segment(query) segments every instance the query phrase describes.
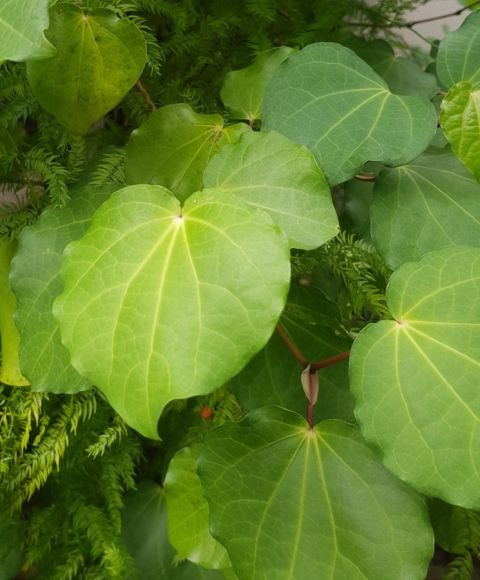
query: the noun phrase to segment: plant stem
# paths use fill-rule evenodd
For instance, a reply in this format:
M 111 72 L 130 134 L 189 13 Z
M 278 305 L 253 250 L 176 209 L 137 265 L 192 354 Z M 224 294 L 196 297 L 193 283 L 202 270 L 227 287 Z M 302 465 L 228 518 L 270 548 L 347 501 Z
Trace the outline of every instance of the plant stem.
M 328 367 L 348 358 L 350 354 L 350 351 L 345 351 L 336 355 L 311 364 L 312 371 L 316 371 L 320 369 Z
M 149 94 L 145 87 L 141 82 L 139 79 L 136 83 L 136 87 L 139 92 L 140 92 L 148 107 L 149 111 L 153 113 L 154 112 L 156 111 L 156 107 Z
M 289 349 L 302 367 L 302 369 L 306 368 L 308 365 L 307 361 L 300 351 L 296 344 L 294 343 L 280 323 L 278 323 L 276 327 L 277 332 L 281 337 Z

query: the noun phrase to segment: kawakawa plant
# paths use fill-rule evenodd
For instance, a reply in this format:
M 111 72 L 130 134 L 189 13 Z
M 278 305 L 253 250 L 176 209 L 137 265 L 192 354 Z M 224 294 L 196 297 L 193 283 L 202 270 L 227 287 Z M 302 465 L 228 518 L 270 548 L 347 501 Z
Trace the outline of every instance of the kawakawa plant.
M 7 60 L 0 69 L 0 234 L 1 436 L 0 477 L 0 578 L 14 578 L 20 568 L 34 578 L 101 578 L 376 579 L 425 579 L 435 542 L 454 556 L 449 577 L 468 578 L 480 546 L 480 318 L 480 12 L 472 12 L 457 31 L 448 33 L 433 54 L 427 73 L 414 61 L 397 57 L 386 40 L 366 40 L 347 32 L 353 27 L 370 32 L 402 23 L 393 6 L 372 9 L 355 2 L 337 3 L 336 25 L 321 6 L 275 2 L 249 3 L 241 17 L 220 3 L 98 2 L 4 0 L 0 7 L 0 60 Z M 238 43 L 243 22 L 258 55 L 248 66 L 245 46 Z

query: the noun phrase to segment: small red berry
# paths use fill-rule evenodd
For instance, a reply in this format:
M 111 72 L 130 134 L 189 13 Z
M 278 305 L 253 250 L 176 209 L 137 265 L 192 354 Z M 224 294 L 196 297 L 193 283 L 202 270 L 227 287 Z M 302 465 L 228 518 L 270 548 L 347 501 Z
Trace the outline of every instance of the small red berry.
M 200 415 L 202 419 L 207 420 L 211 419 L 213 417 L 214 411 L 211 407 L 207 406 L 205 406 L 200 409 Z

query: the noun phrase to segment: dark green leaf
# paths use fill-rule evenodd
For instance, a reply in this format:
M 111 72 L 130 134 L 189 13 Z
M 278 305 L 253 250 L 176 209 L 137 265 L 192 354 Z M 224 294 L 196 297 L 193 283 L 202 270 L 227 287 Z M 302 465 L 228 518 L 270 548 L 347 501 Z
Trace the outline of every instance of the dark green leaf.
M 44 109 L 49 112 L 72 133 L 86 133 L 90 125 L 116 106 L 137 81 L 144 67 L 146 60 L 146 46 L 143 36 L 135 24 L 126 18 L 121 19 L 109 10 L 100 10 L 85 12 L 77 6 L 69 4 L 57 4 L 50 12 L 51 21 L 47 36 L 58 51 L 53 58 L 41 61 L 28 62 L 27 69 L 29 82 L 34 95 Z
M 476 12 L 469 15 L 458 29 L 445 35 L 445 37 L 441 40 L 437 56 L 437 74 L 440 80 L 446 88 L 450 88 L 459 81 L 469 81 L 473 86 L 477 86 L 480 82 L 480 12 Z
M 217 114 L 208 115 L 195 113 L 188 104 L 174 104 L 163 107 L 150 116 L 138 129 L 133 132 L 127 149 L 126 164 L 127 182 L 131 184 L 142 183 L 161 185 L 173 191 L 178 198 L 183 201 L 191 194 L 201 189 L 203 173 L 211 156 L 227 143 L 235 142 L 243 131 L 249 131 L 245 123 L 225 127 L 222 117 Z
M 433 550 L 433 535 L 428 520 L 424 500 L 390 474 L 363 441 L 357 428 L 337 420 L 324 421 L 310 431 L 302 417 L 289 411 L 270 407 L 252 412 L 247 420 L 238 425 L 227 425 L 209 433 L 199 464 L 199 472 L 210 507 L 212 532 L 227 548 L 239 580 L 337 578 L 372 579 L 425 578 L 428 562 Z
M 332 43 L 316 43 L 308 46 L 298 53 L 291 56 L 275 73 L 267 89 L 264 102 L 263 119 L 263 128 L 277 130 L 296 142 L 302 143 L 312 150 L 332 186 L 351 178 L 368 161 L 382 161 L 388 164 L 397 165 L 410 161 L 426 148 L 436 131 L 436 117 L 434 108 L 429 101 L 416 97 L 395 95 L 390 92 L 385 82 L 365 63 L 349 49 Z
M 429 251 L 457 245 L 465 245 L 480 246 L 480 186 L 472 176 L 448 149 L 434 150 L 432 149 L 412 162 L 399 168 L 385 168 L 377 179 L 373 203 L 371 207 L 371 220 L 372 234 L 375 245 L 389 266 L 395 268 L 406 261 L 419 259 L 422 255 Z

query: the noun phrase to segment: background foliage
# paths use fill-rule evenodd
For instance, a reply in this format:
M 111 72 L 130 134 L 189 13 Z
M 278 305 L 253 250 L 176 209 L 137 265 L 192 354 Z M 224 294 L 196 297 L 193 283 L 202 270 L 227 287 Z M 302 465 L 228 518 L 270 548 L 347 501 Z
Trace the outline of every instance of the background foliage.
M 421 59 L 392 32 L 418 2 L 406 0 L 377 2 L 264 0 L 235 3 L 218 0 L 40 0 L 36 2 L 5 0 L 0 8 L 0 411 L 0 578 L 169 578 L 311 578 L 321 576 L 365 578 L 425 578 L 435 542 L 449 557 L 448 578 L 470 578 L 479 552 L 478 399 L 476 386 L 480 361 L 478 326 L 478 142 L 479 12 L 440 44 L 435 67 L 421 68 L 436 55 Z M 173 304 L 167 324 L 152 325 L 164 304 Z M 110 245 L 118 249 L 109 263 Z

